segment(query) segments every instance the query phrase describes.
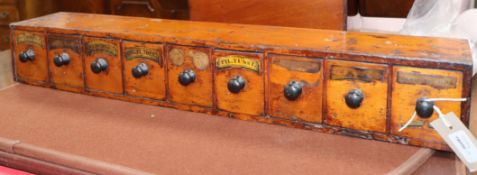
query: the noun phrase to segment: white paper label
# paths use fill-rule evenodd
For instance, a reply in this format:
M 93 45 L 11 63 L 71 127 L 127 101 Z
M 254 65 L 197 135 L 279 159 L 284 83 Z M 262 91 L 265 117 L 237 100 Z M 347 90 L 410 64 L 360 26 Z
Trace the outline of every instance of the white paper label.
M 474 136 L 452 111 L 441 118 L 439 118 L 431 122 L 431 125 L 450 147 L 462 161 L 466 165 L 470 172 L 477 172 L 477 142 Z M 446 122 L 443 121 L 444 118 Z
M 477 161 L 477 150 L 476 146 L 472 143 L 471 139 L 466 134 L 463 130 L 460 130 L 449 134 L 449 138 L 452 143 L 457 146 L 455 148 L 455 152 L 456 151 L 460 152 L 464 159 L 469 163 L 473 163 Z

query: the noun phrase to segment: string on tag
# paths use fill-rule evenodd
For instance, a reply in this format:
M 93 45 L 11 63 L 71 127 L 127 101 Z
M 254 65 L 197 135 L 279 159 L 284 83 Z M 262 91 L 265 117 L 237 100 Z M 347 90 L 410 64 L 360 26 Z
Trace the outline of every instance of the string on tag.
M 468 100 L 465 98 L 426 98 L 428 99 L 424 99 L 424 101 L 431 102 L 443 101 L 452 102 L 464 102 Z M 449 123 L 444 117 L 444 115 L 440 109 L 436 106 L 438 105 L 434 105 L 433 108 L 436 112 L 437 113 L 439 118 L 442 120 L 446 127 L 451 128 L 453 127 L 449 124 Z M 398 132 L 402 132 L 405 129 L 413 122 L 417 115 L 416 111 L 415 110 L 411 117 L 398 131 Z
M 435 105 L 434 104 L 433 108 L 436 112 L 438 115 L 438 116 L 442 121 L 447 128 L 452 128 L 451 124 L 444 118 L 444 115 L 439 108 Z

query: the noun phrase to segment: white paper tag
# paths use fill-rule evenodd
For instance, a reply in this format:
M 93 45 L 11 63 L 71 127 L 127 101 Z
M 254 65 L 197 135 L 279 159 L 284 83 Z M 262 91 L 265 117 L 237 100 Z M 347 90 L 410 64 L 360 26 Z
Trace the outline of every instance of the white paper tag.
M 471 139 L 467 136 L 465 132 L 461 130 L 449 134 L 449 138 L 452 143 L 457 146 L 457 150 L 462 153 L 463 157 L 466 161 L 470 163 L 474 163 L 477 162 L 477 151 L 476 146 L 472 143 Z
M 431 125 L 438 133 L 462 161 L 466 165 L 470 172 L 474 172 L 477 171 L 477 142 L 475 138 L 472 134 L 459 119 L 453 112 L 452 112 L 445 115 L 444 118 L 452 127 L 447 127 L 444 123 L 441 118 L 437 119 L 430 123 Z

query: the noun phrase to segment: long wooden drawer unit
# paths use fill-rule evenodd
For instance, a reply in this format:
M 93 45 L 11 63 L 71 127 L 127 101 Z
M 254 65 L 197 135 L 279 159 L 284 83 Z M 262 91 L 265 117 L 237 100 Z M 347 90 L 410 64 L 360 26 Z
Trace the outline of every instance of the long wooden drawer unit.
M 438 116 L 434 113 L 418 117 L 404 132 L 397 131 L 411 116 L 416 108 L 417 101 L 422 98 L 470 98 L 472 73 L 472 63 L 468 43 L 463 40 L 307 29 L 230 24 L 193 22 L 100 15 L 69 13 L 58 13 L 12 24 L 12 47 L 16 80 L 23 83 L 141 103 L 156 105 L 247 120 L 252 120 L 363 138 L 448 150 L 447 146 L 428 124 Z M 459 115 L 464 123 L 469 124 L 470 102 L 434 102 L 445 113 L 453 111 Z

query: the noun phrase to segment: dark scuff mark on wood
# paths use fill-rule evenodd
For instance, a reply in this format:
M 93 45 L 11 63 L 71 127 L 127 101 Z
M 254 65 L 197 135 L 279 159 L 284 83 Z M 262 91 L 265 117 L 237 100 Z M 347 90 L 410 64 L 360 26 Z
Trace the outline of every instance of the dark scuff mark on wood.
M 374 35 L 369 34 L 368 36 L 369 36 L 380 39 L 386 39 L 387 37 L 386 36 Z

